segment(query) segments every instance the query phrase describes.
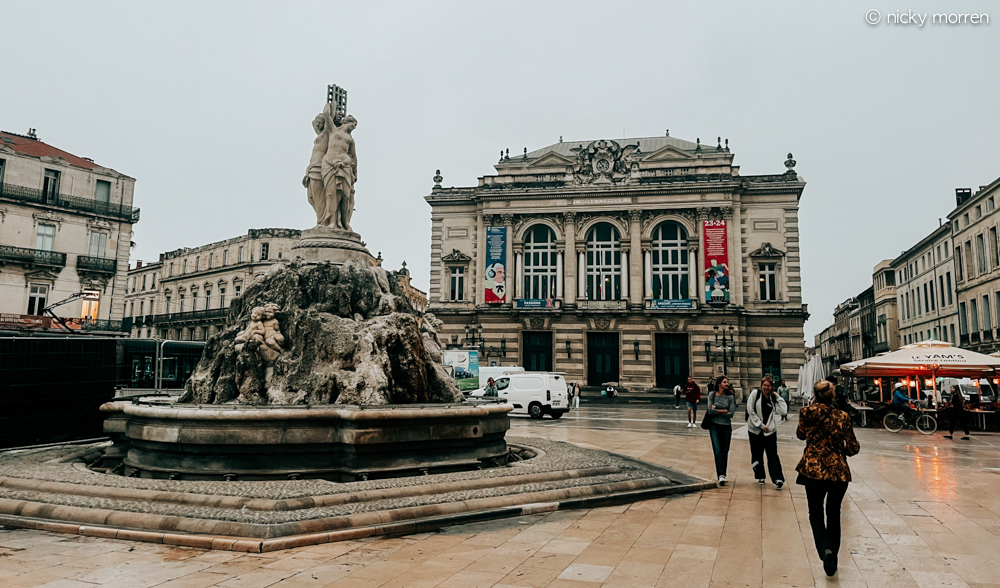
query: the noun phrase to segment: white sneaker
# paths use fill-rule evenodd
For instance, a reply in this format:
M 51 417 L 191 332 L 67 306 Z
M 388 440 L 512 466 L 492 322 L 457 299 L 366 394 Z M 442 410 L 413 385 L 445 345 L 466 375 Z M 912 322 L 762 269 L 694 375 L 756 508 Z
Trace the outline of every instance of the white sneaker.
M 758 479 L 757 481 L 759 485 L 763 486 L 764 484 L 765 486 L 765 479 Z
M 781 490 L 783 488 L 784 482 L 785 481 L 780 480 L 774 483 L 777 490 Z
M 727 479 L 725 475 L 718 477 L 718 483 L 719 487 L 722 487 L 726 485 L 727 481 Z

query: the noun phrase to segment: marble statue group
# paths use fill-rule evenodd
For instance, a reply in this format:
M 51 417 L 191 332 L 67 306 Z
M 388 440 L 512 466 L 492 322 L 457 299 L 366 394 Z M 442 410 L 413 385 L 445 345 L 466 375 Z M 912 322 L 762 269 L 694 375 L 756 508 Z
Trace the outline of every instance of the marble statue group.
M 332 103 L 328 103 L 312 123 L 317 135 L 303 184 L 307 189 L 308 200 L 316 212 L 318 226 L 351 231 L 350 222 L 354 207 L 354 184 L 357 178 L 357 160 L 355 143 L 351 133 L 357 126 L 356 119 L 337 110 Z

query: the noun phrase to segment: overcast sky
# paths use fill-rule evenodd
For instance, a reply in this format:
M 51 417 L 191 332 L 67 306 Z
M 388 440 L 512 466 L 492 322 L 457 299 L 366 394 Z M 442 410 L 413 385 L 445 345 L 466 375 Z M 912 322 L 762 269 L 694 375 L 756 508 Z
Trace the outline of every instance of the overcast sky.
M 354 227 L 391 270 L 405 260 L 418 288 L 428 288 L 431 210 L 424 200 L 439 168 L 446 186 L 467 186 L 493 171 L 500 149 L 533 150 L 558 141 L 670 135 L 713 145 L 716 137 L 728 138 L 742 175 L 781 173 L 786 154 L 791 151 L 807 184 L 800 205 L 804 297 L 812 316 L 805 328 L 808 341 L 832 321 L 832 308 L 871 284 L 871 270 L 879 260 L 894 257 L 934 229 L 954 205 L 954 188 L 986 185 L 1000 176 L 1000 130 L 997 21 L 987 25 L 885 24 L 895 13 L 985 12 L 1000 20 L 1000 5 L 989 2 L 767 2 L 538 2 L 97 2 L 2 2 L 0 129 L 24 134 L 32 126 L 44 141 L 134 177 L 142 221 L 135 227 L 133 259 L 155 260 L 160 252 L 234 237 L 254 227 L 309 228 L 316 221 L 301 184 L 314 136 L 310 123 L 324 104 L 327 83 L 347 88 L 349 112 L 356 116 L 359 163 Z M 881 12 L 878 25 L 865 24 L 869 9 Z

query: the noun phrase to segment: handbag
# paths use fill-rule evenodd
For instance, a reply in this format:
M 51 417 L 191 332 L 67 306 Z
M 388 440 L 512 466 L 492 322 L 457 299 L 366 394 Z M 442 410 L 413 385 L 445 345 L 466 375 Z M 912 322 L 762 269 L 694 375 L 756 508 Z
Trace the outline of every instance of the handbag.
M 708 409 L 712 407 L 714 402 L 714 392 L 709 394 L 708 400 L 708 404 L 701 423 L 701 428 L 707 430 L 711 429 L 713 424 L 711 420 L 713 415 L 710 414 Z

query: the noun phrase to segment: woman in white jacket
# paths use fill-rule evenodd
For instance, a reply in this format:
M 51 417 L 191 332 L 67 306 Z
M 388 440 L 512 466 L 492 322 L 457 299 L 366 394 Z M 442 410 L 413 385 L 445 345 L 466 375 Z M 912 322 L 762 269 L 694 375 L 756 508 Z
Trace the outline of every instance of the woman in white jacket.
M 781 417 L 787 414 L 787 405 L 783 398 L 774 390 L 774 384 L 771 376 L 765 375 L 762 380 L 760 389 L 752 391 L 747 401 L 747 414 L 748 432 L 751 454 L 751 464 L 755 478 L 760 485 L 765 484 L 765 471 L 763 460 L 766 453 L 768 469 L 772 481 L 779 490 L 783 487 L 785 481 L 777 449 L 776 429 Z

